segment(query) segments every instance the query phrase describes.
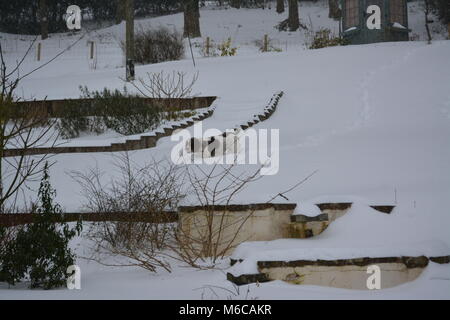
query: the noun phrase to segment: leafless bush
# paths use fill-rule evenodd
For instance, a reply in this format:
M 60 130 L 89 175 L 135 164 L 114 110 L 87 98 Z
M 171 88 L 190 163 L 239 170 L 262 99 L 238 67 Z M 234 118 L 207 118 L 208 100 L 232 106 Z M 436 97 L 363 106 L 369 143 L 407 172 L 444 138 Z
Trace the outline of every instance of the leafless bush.
M 121 221 L 115 222 L 98 222 L 93 224 L 87 234 L 92 243 L 92 253 L 89 258 L 105 265 L 124 266 L 138 266 L 153 272 L 160 268 L 171 271 L 170 261 L 182 262 L 197 268 L 208 268 L 214 266 L 217 260 L 224 257 L 236 244 L 234 240 L 238 235 L 240 230 L 252 213 L 230 221 L 225 210 L 219 213 L 214 210 L 214 205 L 229 205 L 234 197 L 248 184 L 259 179 L 259 169 L 250 175 L 241 174 L 237 175 L 231 171 L 236 165 L 213 166 L 207 173 L 197 166 L 177 166 L 165 161 L 155 161 L 143 166 L 133 164 L 127 153 L 117 158 L 115 165 L 120 175 L 105 182 L 102 172 L 98 168 L 93 168 L 86 173 L 73 172 L 72 177 L 81 185 L 83 194 L 86 200 L 85 206 L 89 211 L 97 213 L 135 213 L 153 216 L 152 222 Z M 188 193 L 194 196 L 191 200 L 206 207 L 206 222 L 194 220 L 189 223 L 200 232 L 194 236 L 183 228 L 183 220 L 179 226 L 171 220 L 168 212 L 175 210 L 180 202 Z M 235 230 L 239 231 L 230 236 L 230 232 Z
M 133 83 L 134 87 L 143 95 L 149 98 L 164 99 L 171 99 L 191 97 L 194 84 L 195 84 L 198 79 L 198 72 L 193 75 L 190 81 L 185 80 L 186 73 L 173 71 L 174 72 L 166 74 L 162 71 L 158 73 L 147 73 L 147 79 L 139 78 L 137 83 Z
M 72 172 L 72 177 L 80 183 L 85 197 L 87 199 L 86 206 L 90 211 L 97 213 L 136 213 L 151 217 L 151 222 L 120 221 L 116 222 L 99 222 L 92 225 L 88 233 L 88 238 L 93 242 L 91 259 L 106 265 L 129 266 L 137 266 L 154 272 L 160 267 L 170 272 L 170 265 L 169 260 L 172 255 L 168 251 L 174 242 L 173 237 L 177 225 L 171 222 L 171 211 L 175 210 L 180 200 L 184 197 L 183 188 L 183 171 L 166 161 L 154 161 L 143 166 L 133 164 L 127 153 L 122 156 L 118 157 L 115 166 L 120 174 L 118 178 L 113 178 L 109 181 L 104 181 L 102 172 L 97 168 L 91 169 L 88 173 Z M 124 257 L 126 261 L 118 257 Z
M 105 265 L 120 266 L 137 266 L 155 272 L 160 268 L 171 271 L 171 262 L 176 261 L 197 268 L 213 268 L 240 243 L 248 240 L 251 235 L 241 232 L 254 214 L 255 210 L 250 209 L 240 215 L 230 214 L 228 208 L 239 193 L 256 181 L 263 178 L 260 167 L 249 173 L 244 169 L 239 171 L 236 164 L 224 165 L 218 164 L 206 167 L 174 165 L 170 162 L 162 161 L 155 161 L 143 166 L 134 165 L 127 153 L 118 158 L 115 166 L 121 175 L 108 181 L 103 180 L 103 173 L 97 167 L 86 173 L 73 172 L 72 176 L 80 183 L 86 200 L 86 206 L 90 211 L 100 213 L 136 213 L 152 217 L 151 222 L 122 221 L 118 222 L 100 222 L 93 224 L 88 233 L 88 237 L 92 242 L 92 255 L 88 258 Z M 168 217 L 168 211 L 176 210 L 181 200 L 202 206 L 201 213 L 183 215 L 178 217 L 178 224 Z M 285 194 L 295 189 L 310 177 L 309 176 L 286 191 L 279 193 L 266 202 L 270 202 L 279 197 L 286 198 Z
M 19 192 L 26 184 L 32 181 L 40 180 L 43 165 L 48 159 L 48 155 L 36 156 L 26 156 L 26 151 L 31 148 L 36 148 L 44 145 L 53 146 L 57 138 L 52 129 L 56 121 L 49 119 L 47 114 L 38 108 L 20 107 L 17 103 L 20 99 L 16 96 L 15 92 L 21 80 L 30 74 L 38 70 L 41 66 L 23 75 L 20 75 L 20 68 L 35 42 L 35 39 L 30 45 L 23 57 L 17 62 L 16 66 L 8 70 L 1 43 L 0 44 L 0 161 L 0 213 L 5 212 L 5 205 L 11 206 L 15 206 Z M 5 153 L 9 149 L 19 149 L 23 151 L 22 155 L 15 157 L 5 157 Z M 53 58 L 44 65 L 54 60 Z
M 176 31 L 171 32 L 170 30 L 164 27 L 160 27 L 156 29 L 144 29 L 141 25 L 135 35 L 135 61 L 142 64 L 157 63 L 168 61 L 180 60 L 184 55 L 184 47 L 182 35 Z M 124 52 L 126 47 L 123 41 L 121 43 L 121 47 Z

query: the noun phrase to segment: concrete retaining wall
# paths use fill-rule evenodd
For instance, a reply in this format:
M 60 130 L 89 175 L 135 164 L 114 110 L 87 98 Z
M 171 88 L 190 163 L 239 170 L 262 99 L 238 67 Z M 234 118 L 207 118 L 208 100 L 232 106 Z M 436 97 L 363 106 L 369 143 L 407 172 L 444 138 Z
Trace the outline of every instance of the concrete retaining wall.
M 336 260 L 317 260 L 313 261 L 309 260 L 287 261 L 258 261 L 257 263 L 259 274 L 252 274 L 235 276 L 230 273 L 227 274 L 227 279 L 232 282 L 238 285 L 242 285 L 257 282 L 266 282 L 274 280 L 280 280 L 299 285 L 315 285 L 349 289 L 368 290 L 367 282 L 372 273 L 368 273 L 368 267 L 375 265 L 380 268 L 380 289 L 390 288 L 416 279 L 428 265 L 429 261 L 442 264 L 446 263 L 450 263 L 450 256 L 432 257 L 419 256 L 417 257 L 395 257 L 344 259 Z M 240 261 L 234 261 L 235 264 Z
M 297 204 L 280 204 L 264 203 L 262 204 L 238 205 L 223 206 L 197 207 L 180 207 L 178 212 L 179 216 L 179 229 L 180 234 L 190 241 L 196 250 L 201 250 L 203 253 L 206 250 L 204 240 L 211 236 L 213 243 L 218 245 L 218 252 L 230 247 L 226 254 L 231 254 L 233 248 L 245 241 L 268 241 L 283 238 L 287 238 L 289 233 L 288 225 L 290 221 L 290 217 Z

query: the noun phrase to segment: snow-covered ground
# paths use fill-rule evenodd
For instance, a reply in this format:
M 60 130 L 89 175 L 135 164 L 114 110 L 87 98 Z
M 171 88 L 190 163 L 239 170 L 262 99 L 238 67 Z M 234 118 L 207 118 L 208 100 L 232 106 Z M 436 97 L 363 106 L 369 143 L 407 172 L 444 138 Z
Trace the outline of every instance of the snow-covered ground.
M 200 72 L 194 91 L 203 95 L 216 95 L 221 97 L 213 116 L 203 122 L 204 129 L 215 128 L 222 130 L 232 128 L 261 111 L 276 91 L 283 90 L 285 94 L 272 117 L 254 128 L 280 129 L 280 168 L 277 175 L 265 177 L 239 194 L 236 203 L 265 202 L 279 192 L 287 189 L 312 172 L 318 170 L 304 185 L 288 194 L 289 201 L 311 208 L 314 203 L 351 200 L 355 204 L 347 215 L 337 220 L 320 236 L 307 240 L 288 240 L 298 242 L 298 251 L 292 253 L 292 244 L 281 242 L 291 258 L 293 254 L 301 258 L 313 251 L 322 257 L 331 253 L 333 257 L 363 253 L 398 255 L 414 252 L 450 254 L 450 211 L 448 204 L 450 191 L 450 41 L 436 40 L 429 46 L 423 41 L 339 47 L 316 50 L 303 50 L 303 33 L 280 33 L 272 27 L 287 15 L 277 15 L 274 10 L 201 10 L 201 24 L 204 37 L 210 36 L 219 42 L 231 36 L 238 49 L 237 57 L 203 58 L 196 52 L 196 68 L 189 57 L 181 61 L 136 67 L 137 76 L 144 76 L 146 72 L 183 71 L 190 75 Z M 207 286 L 234 287 L 225 279 L 226 270 L 199 271 L 176 266 L 171 274 L 163 271 L 153 274 L 139 269 L 103 267 L 93 262 L 77 261 L 82 270 L 82 291 L 59 290 L 51 291 L 29 290 L 19 288 L 0 290 L 0 298 L 55 298 L 59 299 L 84 298 L 122 298 L 183 299 L 217 298 Z M 55 99 L 79 96 L 78 85 L 86 85 L 92 90 L 123 87 L 122 55 L 116 41 L 122 34 L 124 26 L 120 25 L 92 32 L 92 36 L 105 42 L 98 47 L 98 64 L 95 70 L 89 67 L 85 39 L 55 62 L 31 75 L 22 82 L 18 92 L 26 99 L 31 97 Z M 250 287 L 249 297 L 262 299 L 431 298 L 450 298 L 450 266 L 431 263 L 417 281 L 393 288 L 374 292 L 291 285 L 277 281 Z M 57 189 L 57 201 L 68 211 L 83 211 L 79 185 L 67 174 L 74 170 L 83 171 L 100 163 L 101 169 L 114 175 L 111 154 L 68 154 L 52 157 L 57 162 L 51 169 L 52 185 Z M 338 28 L 337 23 L 328 19 L 324 0 L 319 9 L 304 3 L 300 9 L 301 19 L 307 24 L 310 16 L 314 27 Z M 136 163 L 144 163 L 151 158 L 169 157 L 175 142 L 163 137 L 155 148 L 130 153 Z M 278 40 L 283 53 L 260 53 L 252 42 L 266 33 Z M 26 46 L 28 37 L 15 41 L 15 36 L 2 34 L 2 40 L 7 42 L 7 56 L 12 64 Z M 76 36 L 54 35 L 43 44 L 44 58 L 54 54 Z M 410 28 L 424 40 L 423 16 L 414 1 L 410 6 Z M 172 25 L 180 30 L 182 23 L 181 14 L 139 21 L 143 23 Z M 397 206 L 391 215 L 384 215 L 367 208 L 369 204 L 393 204 Z M 23 72 L 39 65 L 33 58 L 28 58 Z M 247 287 L 242 287 L 235 298 L 245 298 Z M 280 243 L 260 244 L 278 251 Z M 224 290 L 215 290 L 222 299 L 231 295 Z M 78 251 L 83 252 L 83 240 L 79 240 Z M 287 201 L 278 197 L 277 202 Z

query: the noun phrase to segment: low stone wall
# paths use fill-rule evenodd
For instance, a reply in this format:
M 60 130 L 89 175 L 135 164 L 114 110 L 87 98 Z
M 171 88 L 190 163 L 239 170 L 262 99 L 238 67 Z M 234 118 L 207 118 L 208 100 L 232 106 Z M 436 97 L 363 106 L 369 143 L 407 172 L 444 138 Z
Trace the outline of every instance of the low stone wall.
M 291 216 L 291 221 L 289 225 L 289 238 L 309 238 L 320 234 L 336 219 L 345 215 L 352 205 L 352 203 L 322 203 L 317 205 L 323 214 L 317 216 L 311 217 L 299 214 Z
M 370 275 L 367 272 L 369 265 L 377 265 L 380 269 L 381 289 L 393 287 L 416 279 L 428 264 L 428 259 L 422 255 L 421 257 L 383 258 L 369 258 L 327 261 L 322 260 L 312 261 L 272 262 L 258 262 L 258 270 L 272 280 L 282 280 L 294 284 L 315 285 L 350 289 L 367 290 L 367 280 Z
M 204 251 L 202 247 L 206 238 L 210 235 L 213 243 L 218 245 L 218 252 L 230 247 L 226 254 L 231 254 L 233 248 L 245 241 L 268 241 L 288 237 L 289 231 L 288 227 L 291 216 L 296 207 L 296 204 L 283 204 L 263 203 L 261 204 L 217 206 L 206 206 L 180 207 L 178 211 L 179 217 L 179 232 L 184 237 L 198 250 Z
M 299 214 L 291 216 L 291 221 L 289 225 L 289 238 L 309 238 L 320 234 L 325 231 L 332 222 L 346 214 L 351 207 L 353 203 L 322 203 L 317 205 L 323 214 L 317 216 L 311 217 Z M 386 214 L 391 214 L 395 206 L 385 205 L 376 205 L 370 207 L 377 211 Z
M 322 213 L 327 215 L 328 216 L 328 220 L 331 222 L 341 217 L 346 214 L 351 207 L 353 203 L 344 202 L 342 203 L 325 203 L 317 204 Z
M 289 283 L 301 285 L 312 285 L 351 289 L 368 290 L 367 281 L 370 275 L 367 272 L 369 266 L 375 265 L 380 268 L 380 275 L 381 289 L 393 287 L 414 280 L 419 276 L 430 261 L 438 263 L 450 263 L 450 256 L 436 257 L 431 257 L 419 256 L 417 257 L 402 257 L 366 258 L 331 260 L 320 260 L 312 261 L 308 260 L 288 261 L 260 261 L 257 263 L 259 274 L 254 274 L 235 276 L 230 273 L 227 274 L 227 279 L 238 285 L 248 284 L 255 282 L 265 282 L 275 280 L 281 280 Z

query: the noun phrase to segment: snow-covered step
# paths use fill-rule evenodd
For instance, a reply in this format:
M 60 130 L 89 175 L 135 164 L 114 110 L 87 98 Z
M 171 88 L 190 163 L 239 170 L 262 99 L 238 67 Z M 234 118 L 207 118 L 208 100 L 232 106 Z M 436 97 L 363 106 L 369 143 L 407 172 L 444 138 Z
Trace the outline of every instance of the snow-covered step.
M 176 129 L 183 129 L 193 125 L 195 122 L 204 120 L 212 115 L 216 107 L 215 102 L 213 102 L 211 106 L 197 115 L 189 118 L 171 122 L 170 125 L 166 124 L 150 132 L 142 134 L 119 138 L 109 143 L 98 143 L 101 145 L 95 145 L 95 141 L 91 141 L 89 146 L 83 146 L 81 141 L 79 145 L 73 145 L 53 147 L 43 148 L 30 148 L 26 150 L 20 149 L 8 149 L 4 150 L 4 157 L 10 157 L 17 156 L 23 153 L 31 155 L 44 154 L 78 153 L 109 152 L 115 152 L 137 150 L 155 147 L 158 140 L 163 137 L 170 136 Z
M 227 279 L 238 285 L 256 282 L 265 282 L 275 280 L 279 280 L 298 285 L 313 285 L 362 290 L 370 289 L 375 280 L 379 281 L 379 289 L 390 288 L 417 279 L 423 271 L 430 263 L 445 264 L 450 264 L 450 249 L 446 246 L 439 242 L 428 242 L 417 245 L 388 247 L 348 248 L 296 248 L 295 242 L 286 242 L 282 249 L 274 250 L 280 246 L 270 241 L 263 246 L 256 243 L 248 243 L 236 250 L 231 259 L 232 265 L 227 274 Z
M 259 123 L 268 119 L 273 114 L 280 99 L 284 95 L 284 91 L 277 91 L 272 97 L 268 104 L 263 110 L 263 111 L 258 114 L 254 115 L 252 119 L 242 124 L 235 127 L 232 130 L 237 133 L 241 130 L 246 130 L 251 127 Z M 191 148 L 187 151 L 190 153 L 199 153 L 199 152 L 203 153 L 208 145 L 221 138 L 218 136 L 213 136 L 215 137 L 210 137 L 206 140 L 200 141 L 196 138 L 191 138 Z M 228 132 L 224 132 L 221 137 L 227 138 Z M 194 148 L 196 144 L 200 145 L 205 147 Z M 237 150 L 234 147 L 233 150 Z

